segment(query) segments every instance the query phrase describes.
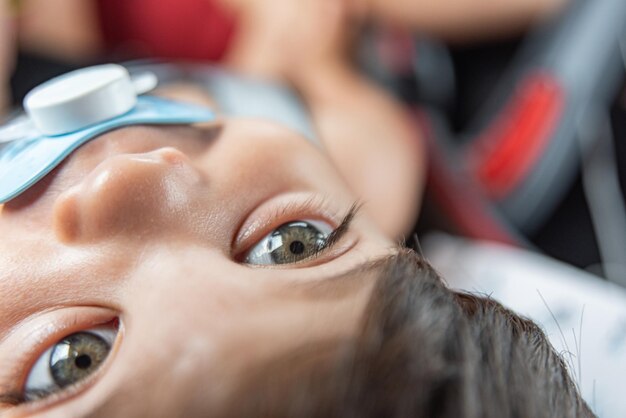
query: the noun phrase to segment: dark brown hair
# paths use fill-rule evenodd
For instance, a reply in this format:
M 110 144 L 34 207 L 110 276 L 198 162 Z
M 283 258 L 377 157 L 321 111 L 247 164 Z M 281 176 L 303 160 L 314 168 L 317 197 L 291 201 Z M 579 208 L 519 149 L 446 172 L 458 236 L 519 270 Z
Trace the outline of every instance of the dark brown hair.
M 488 298 L 454 292 L 448 289 L 430 265 L 412 251 L 404 250 L 374 267 L 379 269 L 379 278 L 363 318 L 362 326 L 356 337 L 347 341 L 328 341 L 292 352 L 250 373 L 226 410 L 226 416 L 305 417 L 535 417 L 590 417 L 594 416 L 579 394 L 560 356 L 555 352 L 538 326 L 529 320 L 520 317 Z

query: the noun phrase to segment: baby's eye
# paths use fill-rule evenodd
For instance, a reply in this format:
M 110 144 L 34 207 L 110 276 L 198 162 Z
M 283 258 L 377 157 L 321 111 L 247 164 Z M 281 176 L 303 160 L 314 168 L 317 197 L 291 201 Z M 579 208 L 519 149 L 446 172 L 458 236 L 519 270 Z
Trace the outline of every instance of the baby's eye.
M 24 397 L 27 402 L 41 399 L 78 383 L 92 374 L 99 368 L 106 359 L 116 338 L 117 332 L 117 327 L 100 327 L 89 330 L 78 332 L 64 338 L 51 347 L 36 361 L 27 378 L 24 389 Z
M 263 265 L 286 264 L 295 263 L 314 256 L 320 251 L 326 247 L 329 238 L 333 231 L 332 227 L 324 222 L 309 220 L 302 220 L 285 223 L 266 236 L 248 252 L 245 258 L 245 262 L 252 265 Z

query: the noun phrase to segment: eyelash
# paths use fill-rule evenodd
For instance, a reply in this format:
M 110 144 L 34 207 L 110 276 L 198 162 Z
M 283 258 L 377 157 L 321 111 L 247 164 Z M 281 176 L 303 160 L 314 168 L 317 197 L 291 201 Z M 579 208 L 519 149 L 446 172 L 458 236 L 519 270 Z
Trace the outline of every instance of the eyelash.
M 349 230 L 352 221 L 357 214 L 361 206 L 358 202 L 355 202 L 339 224 L 329 235 L 322 246 L 316 250 L 314 254 L 305 261 L 313 260 L 317 258 L 334 247 L 345 235 Z

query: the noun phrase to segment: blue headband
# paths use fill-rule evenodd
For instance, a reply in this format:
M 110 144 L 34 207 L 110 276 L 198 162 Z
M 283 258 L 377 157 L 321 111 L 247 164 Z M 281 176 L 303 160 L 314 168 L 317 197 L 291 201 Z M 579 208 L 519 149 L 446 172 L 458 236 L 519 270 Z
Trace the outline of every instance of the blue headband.
M 117 65 L 106 65 L 76 71 L 54 79 L 34 89 L 25 99 L 25 109 L 28 116 L 19 123 L 0 129 L 0 142 L 4 142 L 0 149 L 0 204 L 10 201 L 34 185 L 49 173 L 76 149 L 97 136 L 120 127 L 141 124 L 190 124 L 215 120 L 215 114 L 207 108 L 149 96 L 136 96 L 156 86 L 156 81 L 149 78 L 131 80 L 125 68 Z

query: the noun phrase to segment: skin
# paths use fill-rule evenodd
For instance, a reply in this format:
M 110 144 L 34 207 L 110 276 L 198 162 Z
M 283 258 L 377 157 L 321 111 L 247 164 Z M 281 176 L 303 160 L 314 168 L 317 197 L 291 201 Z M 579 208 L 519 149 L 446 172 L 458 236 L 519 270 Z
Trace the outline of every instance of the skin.
M 553 16 L 567 5 L 568 0 L 482 0 L 478 2 L 474 0 L 420 0 L 416 2 L 412 0 L 360 0 L 369 15 L 374 16 L 379 20 L 397 27 L 412 29 L 418 28 L 423 32 L 436 35 L 452 42 L 465 43 L 518 33 Z
M 282 127 L 258 120 L 232 119 L 207 127 L 131 127 L 108 133 L 80 148 L 64 165 L 36 187 L 3 207 L 0 217 L 0 265 L 5 266 L 0 274 L 0 339 L 0 393 L 19 392 L 32 364 L 47 348 L 65 336 L 119 318 L 120 329 L 114 351 L 96 376 L 47 400 L 14 408 L 7 405 L 0 409 L 9 416 L 85 416 L 108 404 L 105 416 L 175 416 L 183 405 L 197 405 L 199 409 L 216 408 L 248 366 L 305 343 L 351 335 L 365 304 L 372 280 L 369 275 L 350 271 L 369 260 L 380 258 L 394 251 L 394 245 L 363 212 L 355 218 L 348 233 L 335 246 L 315 259 L 280 267 L 251 267 L 240 260 L 253 245 L 279 225 L 296 219 L 315 219 L 336 227 L 355 199 L 327 157 L 304 139 Z

